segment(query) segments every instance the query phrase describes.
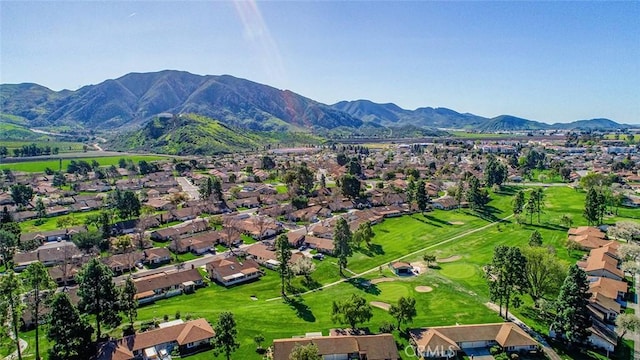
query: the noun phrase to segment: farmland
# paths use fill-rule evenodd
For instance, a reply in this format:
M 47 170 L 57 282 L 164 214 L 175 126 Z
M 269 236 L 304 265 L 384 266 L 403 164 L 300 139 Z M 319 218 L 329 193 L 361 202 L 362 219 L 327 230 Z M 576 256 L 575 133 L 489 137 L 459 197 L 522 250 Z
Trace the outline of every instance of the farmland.
M 71 160 L 76 160 L 80 159 L 89 162 L 95 160 L 102 166 L 118 165 L 119 160 L 123 158 L 137 163 L 141 160 L 152 161 L 166 159 L 167 157 L 155 155 L 123 155 L 119 156 L 106 156 L 102 157 L 90 155 L 86 157 L 71 158 L 17 162 L 13 163 L 0 164 L 0 169 L 10 169 L 11 171 L 30 172 L 44 172 L 45 168 L 49 168 L 55 171 L 60 170 L 65 171 Z

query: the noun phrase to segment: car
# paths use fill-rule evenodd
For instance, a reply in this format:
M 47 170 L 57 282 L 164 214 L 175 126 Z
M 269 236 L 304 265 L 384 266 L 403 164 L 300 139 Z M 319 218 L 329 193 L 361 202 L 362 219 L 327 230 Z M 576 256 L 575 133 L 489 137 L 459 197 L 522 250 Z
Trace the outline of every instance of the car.
M 313 258 L 319 260 L 323 260 L 324 258 L 324 254 L 318 253 L 313 255 Z
M 300 249 L 298 250 L 303 251 L 307 249 L 307 246 L 305 245 L 303 245 L 298 248 Z

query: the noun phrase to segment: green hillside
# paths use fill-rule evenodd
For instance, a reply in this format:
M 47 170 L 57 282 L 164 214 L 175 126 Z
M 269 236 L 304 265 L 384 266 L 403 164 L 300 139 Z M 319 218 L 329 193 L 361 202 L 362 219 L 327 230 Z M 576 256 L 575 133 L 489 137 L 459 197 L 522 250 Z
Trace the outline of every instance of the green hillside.
M 156 118 L 147 123 L 143 128 L 121 136 L 111 142 L 109 147 L 116 150 L 125 150 L 146 151 L 176 155 L 208 155 L 260 149 L 270 144 L 302 144 L 319 143 L 318 139 L 306 134 L 296 134 L 290 133 L 285 136 L 281 133 L 258 132 L 234 128 L 212 119 L 202 116 L 190 114 L 171 117 Z

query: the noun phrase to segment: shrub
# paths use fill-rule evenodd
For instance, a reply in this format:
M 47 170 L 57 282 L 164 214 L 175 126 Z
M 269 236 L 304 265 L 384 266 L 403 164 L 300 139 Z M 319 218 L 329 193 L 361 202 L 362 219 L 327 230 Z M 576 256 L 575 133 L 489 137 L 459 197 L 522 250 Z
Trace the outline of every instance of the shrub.
M 394 326 L 392 323 L 384 321 L 381 325 L 380 324 L 379 331 L 382 333 L 390 333 L 394 330 Z

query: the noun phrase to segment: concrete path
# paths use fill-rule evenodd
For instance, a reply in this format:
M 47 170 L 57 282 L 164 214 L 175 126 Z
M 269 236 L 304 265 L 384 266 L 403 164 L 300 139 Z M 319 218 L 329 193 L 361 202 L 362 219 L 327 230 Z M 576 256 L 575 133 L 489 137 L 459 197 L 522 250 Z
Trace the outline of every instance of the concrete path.
M 358 274 L 353 275 L 353 276 L 341 279 L 332 283 L 327 284 L 323 286 L 303 293 L 297 294 L 297 296 L 301 296 L 322 290 L 359 277 L 378 271 L 380 267 L 384 267 L 394 262 L 402 260 L 416 255 L 422 252 L 462 238 L 471 234 L 484 230 L 510 218 L 514 216 L 509 214 L 509 216 L 476 229 L 471 230 L 434 244 L 405 255 L 401 257 L 379 265 Z M 265 301 L 272 301 L 282 299 L 282 297 L 278 297 L 274 298 L 268 299 Z M 345 269 L 346 270 L 353 273 L 351 270 Z
M 536 340 L 542 345 L 543 350 L 550 360 L 563 360 L 553 349 L 548 343 L 544 337 L 536 332 L 519 319 L 512 314 L 510 312 L 508 315 L 508 319 L 519 326 L 521 328 Z M 485 304 L 485 305 L 492 310 L 499 313 L 499 306 L 494 303 L 489 302 Z
M 19 342 L 20 352 L 22 355 L 27 348 L 29 344 L 24 340 L 19 338 Z M 17 350 L 12 353 L 4 358 L 6 360 L 11 360 L 18 359 L 18 350 Z M 10 331 L 9 333 L 9 337 L 14 341 L 15 341 L 15 335 L 14 333 Z M 23 354 L 23 358 L 24 358 L 24 356 Z

